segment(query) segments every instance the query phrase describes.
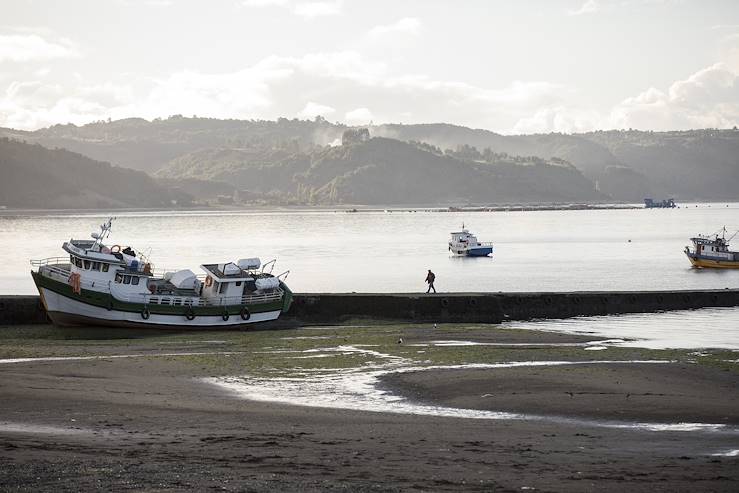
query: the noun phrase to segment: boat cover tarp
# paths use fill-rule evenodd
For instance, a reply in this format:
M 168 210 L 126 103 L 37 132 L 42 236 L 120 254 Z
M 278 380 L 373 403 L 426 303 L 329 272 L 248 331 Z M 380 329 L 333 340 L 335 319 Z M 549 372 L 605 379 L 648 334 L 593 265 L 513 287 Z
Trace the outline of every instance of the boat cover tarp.
M 244 259 L 237 260 L 237 265 L 242 269 L 247 270 L 251 270 L 258 269 L 261 264 L 260 258 L 248 258 Z
M 256 279 L 256 286 L 258 290 L 273 289 L 279 287 L 279 279 L 275 277 L 269 277 L 267 278 L 260 278 Z
M 198 285 L 198 280 L 196 276 L 192 271 L 188 269 L 184 269 L 173 273 L 169 281 L 176 287 L 182 289 L 196 289 Z

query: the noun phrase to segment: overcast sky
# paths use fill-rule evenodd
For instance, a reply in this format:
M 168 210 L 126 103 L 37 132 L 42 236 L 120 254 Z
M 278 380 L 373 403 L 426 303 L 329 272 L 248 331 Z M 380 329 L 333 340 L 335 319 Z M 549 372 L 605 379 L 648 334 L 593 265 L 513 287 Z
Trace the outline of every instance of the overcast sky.
M 80 123 L 137 116 L 149 119 L 177 114 L 241 119 L 312 118 L 317 115 L 347 124 L 448 122 L 506 133 L 569 132 L 628 127 L 659 130 L 733 126 L 739 124 L 739 0 L 561 0 L 557 1 L 431 0 L 88 0 L 0 0 L 0 126 L 30 130 L 58 123 Z

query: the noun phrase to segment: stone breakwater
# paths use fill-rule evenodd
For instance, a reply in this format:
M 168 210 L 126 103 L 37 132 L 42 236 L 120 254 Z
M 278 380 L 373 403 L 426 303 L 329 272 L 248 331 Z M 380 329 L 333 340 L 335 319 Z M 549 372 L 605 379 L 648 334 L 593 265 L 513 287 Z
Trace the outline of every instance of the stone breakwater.
M 337 293 L 310 293 L 296 294 L 290 310 L 278 321 L 269 325 L 334 324 L 359 319 L 383 321 L 498 323 L 509 320 L 521 320 L 666 311 L 715 307 L 739 307 L 739 289 L 723 290 L 614 292 L 450 293 L 429 294 Z M 38 296 L 0 296 L 0 325 L 18 325 L 48 323 Z

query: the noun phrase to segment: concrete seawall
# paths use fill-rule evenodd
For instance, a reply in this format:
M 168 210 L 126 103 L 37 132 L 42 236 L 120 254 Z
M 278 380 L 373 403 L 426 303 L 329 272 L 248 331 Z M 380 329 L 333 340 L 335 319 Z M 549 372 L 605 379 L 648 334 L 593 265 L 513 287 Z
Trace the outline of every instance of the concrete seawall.
M 296 294 L 291 310 L 280 320 L 297 324 L 335 324 L 354 319 L 364 319 L 376 321 L 497 323 L 508 320 L 525 320 L 537 318 L 566 318 L 578 316 L 647 312 L 715 307 L 728 307 L 739 306 L 739 290 L 718 290 L 682 291 L 531 293 L 444 293 L 432 295 L 420 294 L 309 294 Z M 48 323 L 38 296 L 0 296 L 0 325 L 20 325 Z

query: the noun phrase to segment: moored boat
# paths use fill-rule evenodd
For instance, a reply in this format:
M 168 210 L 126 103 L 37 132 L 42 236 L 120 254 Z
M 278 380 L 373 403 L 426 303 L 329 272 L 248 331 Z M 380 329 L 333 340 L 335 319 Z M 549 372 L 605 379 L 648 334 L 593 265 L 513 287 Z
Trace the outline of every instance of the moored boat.
M 729 243 L 737 233 L 726 239 L 726 227 L 712 235 L 700 235 L 690 239 L 693 244 L 693 250 L 688 246 L 685 247 L 685 253 L 692 265 L 697 268 L 713 268 L 734 269 L 739 268 L 739 252 L 729 250 Z
M 455 256 L 487 256 L 493 253 L 493 244 L 490 242 L 479 242 L 476 236 L 465 229 L 463 223 L 461 231 L 451 233 L 451 237 L 448 244 L 448 249 Z
M 69 240 L 61 246 L 68 256 L 31 261 L 33 278 L 50 319 L 57 325 L 97 325 L 125 327 L 188 328 L 233 328 L 276 319 L 289 308 L 293 295 L 284 281 L 290 271 L 273 276 L 274 260 L 262 265 L 260 259 L 254 258 L 216 264 L 204 264 L 200 266 L 204 273 L 198 276 L 188 269 L 168 272 L 156 272 L 147 258 L 129 247 L 121 248 L 118 244 L 108 248 L 103 242 L 111 232 L 111 219 L 101 226 L 101 232 L 92 234 L 93 240 Z

